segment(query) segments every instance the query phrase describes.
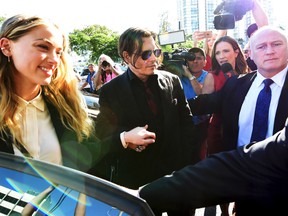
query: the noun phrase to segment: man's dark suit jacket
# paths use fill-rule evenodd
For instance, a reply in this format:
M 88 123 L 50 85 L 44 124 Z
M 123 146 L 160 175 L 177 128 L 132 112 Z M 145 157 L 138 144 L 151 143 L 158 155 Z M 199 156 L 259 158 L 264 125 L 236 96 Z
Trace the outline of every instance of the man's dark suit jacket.
M 54 127 L 61 147 L 62 159 L 63 165 L 79 170 L 86 172 L 92 167 L 105 155 L 109 148 L 109 143 L 102 146 L 100 141 L 93 135 L 88 139 L 84 141 L 80 144 L 77 140 L 75 132 L 66 128 L 61 121 L 59 114 L 56 108 L 50 103 L 46 99 L 44 94 L 42 94 L 50 114 L 51 119 Z M 3 152 L 14 154 L 13 145 L 12 146 L 13 141 L 8 132 L 7 134 L 1 134 L 0 139 L 0 151 Z
M 236 150 L 228 151 L 212 155 L 196 164 L 188 166 L 180 170 L 175 172 L 170 176 L 166 176 L 144 186 L 140 191 L 140 196 L 148 202 L 152 209 L 163 211 L 178 209 L 185 207 L 197 208 L 236 201 L 248 203 L 260 204 L 263 208 L 255 208 L 254 204 L 245 212 L 237 212 L 237 216 L 258 215 L 264 216 L 279 215 L 279 212 L 287 212 L 288 189 L 288 118 L 284 128 L 273 136 L 261 142 L 249 144 L 238 148 Z
M 137 188 L 142 185 L 182 167 L 185 165 L 198 161 L 200 156 L 194 156 L 197 141 L 193 139 L 193 131 L 192 116 L 180 82 L 179 77 L 170 73 L 163 71 L 156 71 L 160 95 L 163 119 L 161 128 L 163 137 L 162 142 L 157 142 L 157 133 L 156 136 L 156 143 L 149 145 L 145 150 L 140 153 L 130 149 L 124 149 L 120 140 L 120 133 L 124 131 L 128 131 L 136 127 L 140 127 L 146 125 L 149 119 L 140 111 L 144 110 L 138 105 L 132 90 L 130 77 L 128 73 L 132 72 L 127 71 L 116 77 L 106 84 L 102 86 L 99 98 L 100 112 L 97 117 L 96 124 L 96 133 L 98 138 L 110 140 L 113 146 L 110 153 L 107 157 L 114 160 L 114 164 L 107 159 L 102 163 L 108 167 L 100 166 L 95 168 L 95 174 L 112 181 L 130 188 Z M 111 174 L 114 174 L 113 179 L 109 179 Z M 105 170 L 102 174 L 98 171 Z
M 221 113 L 222 117 L 223 131 L 223 150 L 231 150 L 237 148 L 238 133 L 239 129 L 238 125 L 239 117 L 240 110 L 247 93 L 253 82 L 256 76 L 256 72 L 252 72 L 238 77 L 236 76 L 228 79 L 222 89 L 218 91 L 211 94 L 207 94 L 199 95 L 196 99 L 192 100 L 188 100 L 192 113 L 196 115 L 200 114 L 209 113 Z M 275 118 L 273 133 L 274 134 L 283 128 L 285 123 L 285 120 L 288 116 L 288 77 L 286 74 L 284 85 L 280 96 Z M 248 109 L 247 112 L 251 112 Z

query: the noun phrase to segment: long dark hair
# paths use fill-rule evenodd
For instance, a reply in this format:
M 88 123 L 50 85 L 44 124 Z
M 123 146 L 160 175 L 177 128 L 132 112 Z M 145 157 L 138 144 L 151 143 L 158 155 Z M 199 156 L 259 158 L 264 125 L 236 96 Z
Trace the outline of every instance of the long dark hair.
M 212 72 L 213 70 L 216 75 L 221 71 L 221 67 L 217 60 L 216 61 L 215 53 L 216 47 L 218 43 L 222 42 L 226 42 L 230 44 L 233 48 L 234 51 L 239 50 L 239 52 L 236 58 L 235 65 L 235 71 L 239 74 L 247 73 L 248 69 L 248 67 L 243 53 L 241 48 L 236 40 L 229 36 L 222 36 L 215 41 L 213 46 L 211 60 L 212 58 Z
M 101 73 L 101 79 L 102 83 L 106 83 L 107 75 L 106 71 L 104 70 L 102 70 Z M 112 71 L 108 74 L 111 76 L 112 76 Z M 111 65 L 111 67 L 112 67 L 112 66 Z

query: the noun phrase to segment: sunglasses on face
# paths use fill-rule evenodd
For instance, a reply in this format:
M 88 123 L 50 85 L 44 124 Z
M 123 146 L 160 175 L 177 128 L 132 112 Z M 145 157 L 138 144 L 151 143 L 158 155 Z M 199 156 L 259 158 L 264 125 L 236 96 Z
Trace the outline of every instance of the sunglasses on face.
M 147 50 L 142 52 L 141 57 L 143 60 L 146 60 L 150 58 L 153 52 L 155 56 L 155 57 L 159 57 L 161 55 L 162 51 L 161 49 L 156 49 L 154 50 Z

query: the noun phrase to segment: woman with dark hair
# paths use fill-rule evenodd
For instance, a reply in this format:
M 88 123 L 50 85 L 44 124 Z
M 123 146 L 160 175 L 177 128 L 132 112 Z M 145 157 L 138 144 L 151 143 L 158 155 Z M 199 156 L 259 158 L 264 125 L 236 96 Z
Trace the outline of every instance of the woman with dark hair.
M 230 63 L 234 71 L 238 74 L 246 73 L 247 71 L 247 66 L 244 55 L 241 48 L 236 40 L 229 36 L 224 36 L 219 38 L 219 39 L 215 41 L 213 50 L 212 51 L 212 69 L 213 73 L 217 75 L 219 74 L 221 70 L 221 66 L 225 63 Z
M 226 81 L 229 76 L 242 74 L 248 72 L 248 68 L 245 59 L 244 55 L 239 45 L 236 40 L 229 36 L 224 36 L 216 40 L 212 52 L 212 71 L 207 75 L 202 88 L 202 94 L 209 94 L 215 91 L 220 90 Z M 208 154 L 216 153 L 217 152 L 222 151 L 221 146 L 222 141 L 221 122 L 221 117 L 217 114 L 213 114 L 210 120 L 208 131 L 207 143 L 208 149 Z M 229 63 L 232 67 L 233 71 L 227 71 L 230 73 L 223 73 L 221 66 L 226 63 Z
M 230 76 L 242 74 L 248 72 L 248 68 L 245 59 L 244 55 L 239 45 L 236 40 L 229 36 L 223 36 L 216 40 L 214 44 L 212 51 L 212 71 L 207 75 L 202 88 L 202 94 L 209 94 L 215 91 L 220 90 Z M 222 128 L 221 115 L 214 113 L 211 117 L 208 127 L 207 144 L 207 153 L 208 155 L 216 153 L 225 150 L 223 149 Z M 228 205 L 222 204 L 220 206 L 222 211 L 222 215 L 228 215 Z M 224 71 L 223 65 L 229 63 L 231 66 L 232 71 Z

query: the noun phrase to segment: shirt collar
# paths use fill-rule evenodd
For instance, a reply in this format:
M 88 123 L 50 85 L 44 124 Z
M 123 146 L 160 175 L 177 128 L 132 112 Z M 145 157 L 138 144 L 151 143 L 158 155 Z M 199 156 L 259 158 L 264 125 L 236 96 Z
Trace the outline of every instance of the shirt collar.
M 281 71 L 275 75 L 271 78 L 275 84 L 282 88 L 284 84 L 288 69 L 288 65 L 287 64 L 286 68 L 285 68 Z M 259 73 L 257 69 L 257 75 L 255 79 L 255 81 L 258 87 L 261 85 L 266 78 Z
M 142 82 L 132 71 L 129 67 L 128 67 L 127 71 L 129 80 L 138 80 Z M 156 79 L 157 81 L 158 75 L 157 73 L 154 74 L 149 76 L 148 80 L 152 80 Z
M 40 91 L 38 95 L 33 99 L 29 101 L 27 101 L 20 97 L 16 95 L 18 99 L 19 103 L 19 104 L 21 107 L 25 107 L 29 105 L 30 104 L 34 105 L 35 107 L 41 111 L 44 111 L 45 106 L 43 97 L 42 96 L 42 90 L 40 87 Z

